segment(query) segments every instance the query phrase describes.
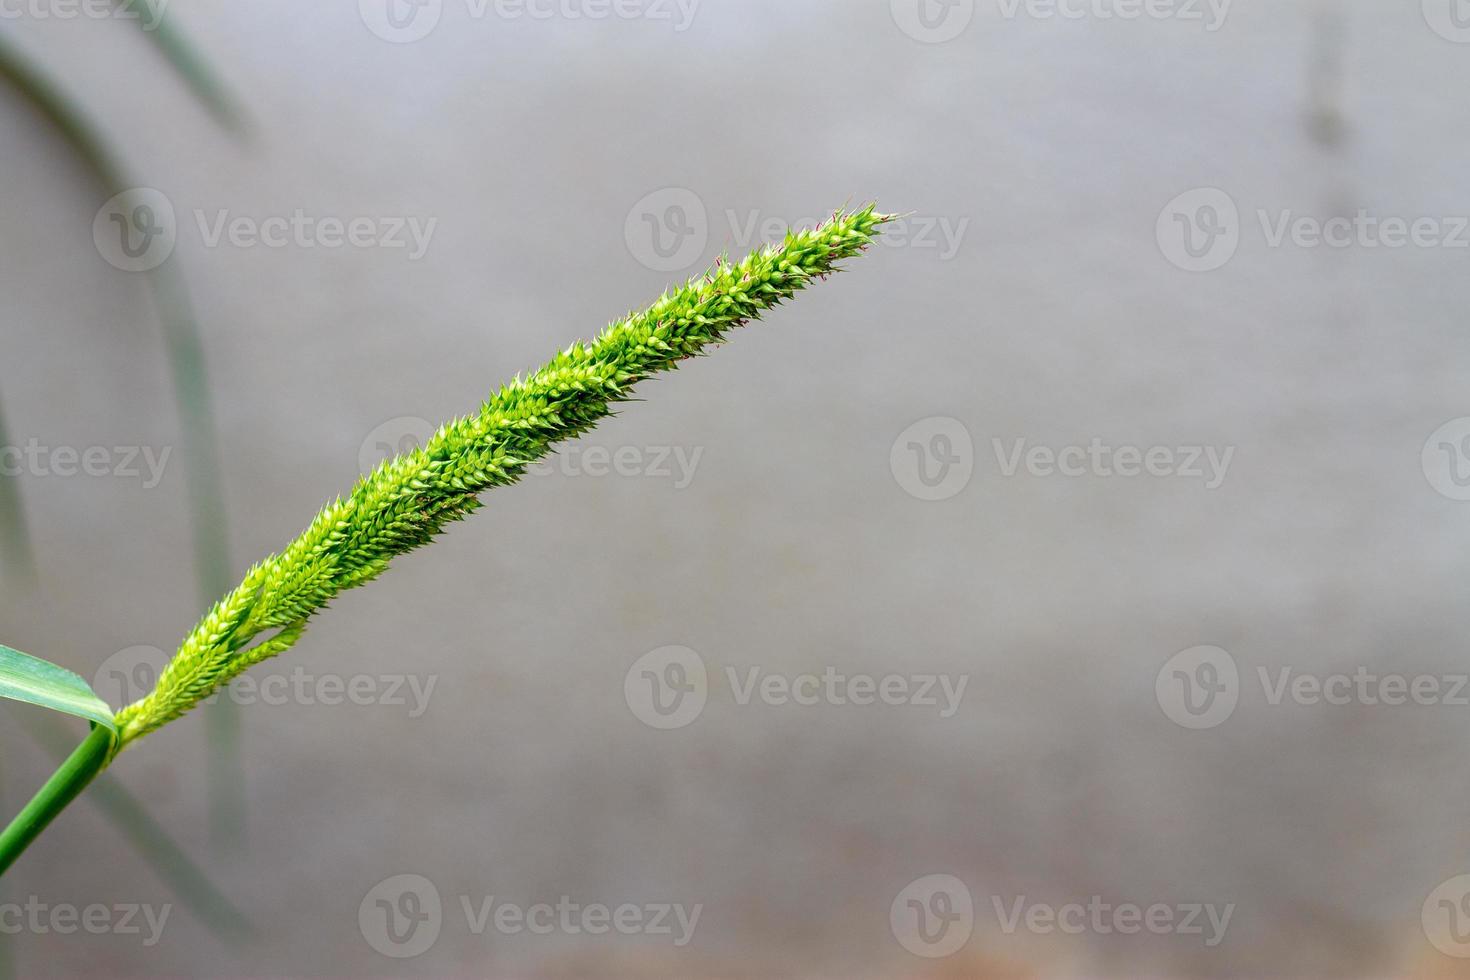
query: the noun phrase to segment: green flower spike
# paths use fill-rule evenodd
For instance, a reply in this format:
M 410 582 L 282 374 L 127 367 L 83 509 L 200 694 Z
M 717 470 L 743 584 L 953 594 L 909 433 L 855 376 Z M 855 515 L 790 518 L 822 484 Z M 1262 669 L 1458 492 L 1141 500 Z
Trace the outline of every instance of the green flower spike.
M 818 228 L 790 232 L 781 244 L 759 250 L 736 265 L 721 261 L 706 274 L 662 296 L 651 308 L 611 324 L 593 343 L 571 346 L 536 373 L 502 387 L 476 414 L 447 423 L 423 447 L 387 461 L 358 483 L 350 495 L 325 507 L 304 533 L 280 553 L 251 568 L 241 585 L 219 602 L 186 638 L 151 694 L 115 715 L 119 735 L 113 754 L 183 714 L 243 671 L 290 648 L 302 635 L 311 617 L 339 593 L 377 578 L 394 557 L 429 543 L 445 526 L 478 508 L 481 491 L 516 482 L 529 465 L 552 452 L 556 444 L 586 432 L 610 414 L 612 405 L 628 399 L 634 384 L 722 341 L 726 333 L 790 298 L 816 278 L 838 271 L 837 262 L 863 252 L 889 217 L 869 206 L 856 212 L 840 211 Z

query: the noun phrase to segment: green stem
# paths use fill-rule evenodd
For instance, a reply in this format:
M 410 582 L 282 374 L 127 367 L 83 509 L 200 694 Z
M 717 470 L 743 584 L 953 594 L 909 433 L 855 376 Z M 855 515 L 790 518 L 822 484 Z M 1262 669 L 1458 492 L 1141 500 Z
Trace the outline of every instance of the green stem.
M 71 803 L 108 764 L 113 756 L 116 736 L 110 729 L 94 726 L 88 737 L 57 770 L 21 812 L 0 835 L 0 877 L 4 874 L 29 845 L 38 837 L 65 807 Z
M 247 918 L 213 882 L 139 800 L 113 774 L 104 772 L 87 791 L 88 799 L 106 814 L 127 841 L 207 928 L 225 942 L 234 944 L 253 937 L 254 927 Z M 21 711 L 16 717 L 29 734 L 61 763 L 72 751 L 70 728 L 55 712 Z M 4 947 L 0 945 L 0 980 L 8 980 L 3 955 Z

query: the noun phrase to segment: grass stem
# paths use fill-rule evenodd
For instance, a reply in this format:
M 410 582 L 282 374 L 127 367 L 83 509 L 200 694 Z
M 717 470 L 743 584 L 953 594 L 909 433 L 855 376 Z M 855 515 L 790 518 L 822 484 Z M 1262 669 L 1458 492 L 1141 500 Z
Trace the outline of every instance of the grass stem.
M 115 753 L 116 734 L 107 728 L 95 725 L 88 737 L 56 771 L 20 813 L 0 835 L 0 877 L 4 874 L 34 840 L 43 832 L 62 810 L 74 800 L 107 765 Z

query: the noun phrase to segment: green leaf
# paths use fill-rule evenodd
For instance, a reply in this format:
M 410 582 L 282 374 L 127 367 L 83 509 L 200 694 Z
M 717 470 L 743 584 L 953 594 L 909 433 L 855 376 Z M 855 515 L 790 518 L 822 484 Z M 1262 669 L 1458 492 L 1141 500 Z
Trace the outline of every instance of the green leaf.
M 112 709 L 94 693 L 86 681 L 74 673 L 51 663 L 0 645 L 0 697 L 36 705 L 89 720 L 116 732 Z

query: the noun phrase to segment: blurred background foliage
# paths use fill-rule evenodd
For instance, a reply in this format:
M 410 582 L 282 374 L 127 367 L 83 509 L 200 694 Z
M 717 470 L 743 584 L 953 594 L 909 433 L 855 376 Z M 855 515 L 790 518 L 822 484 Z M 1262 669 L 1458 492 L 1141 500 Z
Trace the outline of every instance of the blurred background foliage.
M 184 274 L 175 258 L 144 274 L 158 318 L 181 423 L 181 451 L 187 472 L 199 600 L 204 608 L 233 584 L 228 549 L 228 517 L 223 499 L 213 405 L 200 334 Z M 92 177 L 102 201 L 137 186 L 106 132 L 105 121 L 93 120 L 84 106 L 84 94 L 74 93 L 25 52 L 9 26 L 0 33 L 0 79 L 10 86 L 50 127 Z M 89 797 L 186 905 L 198 910 L 201 920 L 221 938 L 236 939 L 250 930 L 249 922 L 121 784 L 104 776 Z M 246 116 L 215 70 L 162 7 L 134 9 L 157 0 L 113 0 L 120 11 L 139 14 L 118 19 L 137 27 L 182 83 L 223 129 L 242 139 L 247 136 Z M 237 718 L 228 700 L 211 717 L 211 813 L 216 843 L 224 847 L 240 847 L 246 797 L 238 755 Z M 0 474 L 0 567 L 7 588 L 35 588 L 38 562 L 17 477 Z M 21 711 L 20 719 L 46 752 L 61 761 L 71 749 L 64 724 L 39 712 Z M 0 445 L 14 445 L 0 397 Z M 0 957 L 8 955 L 8 938 L 0 935 Z M 23 799 L 27 792 L 22 788 L 10 795 Z M 0 975 L 7 969 L 7 960 L 0 959 Z

